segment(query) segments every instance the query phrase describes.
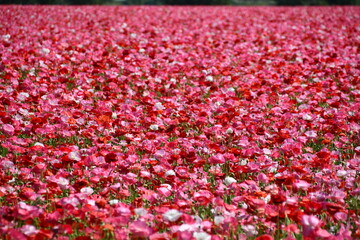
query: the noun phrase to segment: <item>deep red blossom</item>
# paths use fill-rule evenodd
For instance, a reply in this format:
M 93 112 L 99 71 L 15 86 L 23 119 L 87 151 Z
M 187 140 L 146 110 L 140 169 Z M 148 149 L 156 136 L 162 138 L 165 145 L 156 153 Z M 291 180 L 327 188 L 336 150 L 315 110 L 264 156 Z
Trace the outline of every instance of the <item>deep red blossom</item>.
M 111 153 L 106 154 L 105 159 L 105 161 L 109 163 L 114 162 L 118 161 L 117 160 L 117 155 L 115 153 L 111 152 Z
M 261 236 L 260 236 L 255 239 L 257 240 L 271 240 L 275 239 L 271 236 L 266 234 Z

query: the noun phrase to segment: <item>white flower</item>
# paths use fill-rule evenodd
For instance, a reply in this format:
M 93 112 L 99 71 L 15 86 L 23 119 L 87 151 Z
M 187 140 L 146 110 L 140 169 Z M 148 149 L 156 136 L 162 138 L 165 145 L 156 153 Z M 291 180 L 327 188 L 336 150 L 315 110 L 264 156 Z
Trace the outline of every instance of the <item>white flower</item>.
M 195 232 L 194 231 L 193 236 L 196 240 L 211 240 L 211 235 L 210 235 L 205 232 Z
M 338 170 L 336 174 L 336 176 L 341 177 L 343 177 L 347 175 L 347 171 L 343 170 Z
M 67 187 L 69 185 L 69 181 L 66 179 L 62 177 L 59 177 L 56 182 L 60 187 Z
M 214 219 L 214 224 L 217 225 L 222 224 L 223 223 L 225 218 L 222 216 L 215 216 Z
M 81 160 L 81 156 L 80 156 L 79 152 L 78 152 L 72 151 L 74 152 L 70 152 L 68 156 L 69 158 L 70 159 L 76 161 L 80 161 Z
M 262 199 L 267 205 L 269 203 L 271 199 L 271 195 L 269 193 L 266 197 L 260 199 Z
M 232 134 L 234 132 L 232 128 L 228 128 L 226 131 L 227 134 Z
M 269 170 L 268 168 L 269 172 L 275 173 L 276 171 L 277 173 L 277 168 L 278 170 L 277 166 L 271 166 L 270 168 L 269 166 Z
M 264 148 L 262 149 L 264 154 L 269 155 L 272 153 L 270 149 L 266 148 Z
M 49 55 L 50 51 L 48 48 L 42 48 L 41 51 L 42 53 L 47 55 L 48 53 Z
M 243 166 L 247 165 L 248 161 L 245 159 L 241 159 L 241 162 L 240 160 L 239 165 Z
M 30 95 L 29 94 L 24 92 L 20 92 L 17 97 L 17 99 L 21 101 L 25 101 Z
M 236 183 L 237 182 L 236 179 L 235 179 L 231 177 L 226 177 L 224 180 L 224 184 L 227 185 L 227 186 L 233 184 L 231 183 Z
M 165 174 L 165 176 L 175 176 L 176 174 L 174 170 L 168 170 Z
M 206 81 L 213 82 L 214 80 L 212 76 L 207 76 L 206 79 Z
M 258 231 L 257 231 L 255 226 L 251 225 L 246 225 L 242 226 L 242 228 L 243 230 L 247 236 L 253 236 L 258 234 Z
M 303 118 L 303 120 L 311 121 L 312 119 L 311 115 L 307 114 L 304 114 L 302 118 Z
M 173 222 L 177 221 L 182 215 L 182 213 L 175 209 L 171 209 L 169 210 L 165 213 L 163 215 L 164 219 L 169 220 L 167 221 Z
M 120 201 L 116 199 L 113 199 L 109 201 L 110 206 L 111 205 L 115 205 L 119 203 Z
M 5 41 L 9 40 L 11 37 L 11 35 L 9 34 L 4 35 L 2 36 Z
M 6 90 L 6 92 L 10 93 L 13 92 L 13 88 L 9 87 L 7 87 Z
M 125 133 L 125 137 L 132 140 L 134 137 L 134 135 L 129 133 L 127 133 L 126 135 Z
M 33 145 L 36 146 L 44 147 L 44 144 L 37 142 Z
M 146 215 L 148 213 L 146 209 L 142 208 L 135 208 L 134 211 L 136 215 L 141 216 Z
M 154 131 L 155 131 L 159 129 L 158 125 L 154 124 L 150 126 L 150 129 Z
M 85 194 L 89 195 L 93 194 L 94 190 L 90 187 L 85 187 L 81 189 L 80 192 Z
M 24 225 L 21 229 L 21 230 L 25 235 L 29 236 L 37 234 L 39 230 L 37 230 L 35 226 L 31 225 Z
M 182 224 L 179 228 L 178 230 L 182 232 L 185 231 L 189 231 L 193 230 L 193 229 L 192 225 L 188 224 Z
M 165 109 L 165 107 L 161 104 L 163 103 L 158 102 L 156 104 L 155 102 L 155 107 L 156 109 L 161 110 Z
M 245 203 L 242 203 L 241 206 L 242 209 L 247 209 L 248 207 L 249 206 Z

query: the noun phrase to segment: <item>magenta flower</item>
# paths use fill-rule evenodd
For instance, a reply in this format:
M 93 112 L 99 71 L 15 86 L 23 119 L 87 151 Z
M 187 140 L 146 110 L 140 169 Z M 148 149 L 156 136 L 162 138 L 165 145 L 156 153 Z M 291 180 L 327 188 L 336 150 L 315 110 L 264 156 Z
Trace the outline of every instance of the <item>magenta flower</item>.
M 152 233 L 152 229 L 148 226 L 147 225 L 145 222 L 141 221 L 134 221 L 129 225 L 129 229 L 132 236 L 135 237 L 145 238 L 149 237 Z
M 4 132 L 5 133 L 9 135 L 13 135 L 15 131 L 15 129 L 12 125 L 8 124 L 4 124 L 2 127 L 2 129 Z
M 219 153 L 215 155 L 210 157 L 208 160 L 209 163 L 212 164 L 221 164 L 225 163 L 225 159 L 223 155 Z
M 323 229 L 321 227 L 322 222 L 315 216 L 313 215 L 303 215 L 302 217 L 303 235 L 304 237 L 309 238 L 323 237 L 324 238 L 329 237 L 332 235 Z

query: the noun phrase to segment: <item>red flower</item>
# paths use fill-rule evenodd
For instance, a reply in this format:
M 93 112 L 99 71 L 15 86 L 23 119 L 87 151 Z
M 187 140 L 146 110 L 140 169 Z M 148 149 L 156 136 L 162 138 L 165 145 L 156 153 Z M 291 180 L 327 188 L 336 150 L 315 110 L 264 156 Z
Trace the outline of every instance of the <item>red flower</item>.
M 112 153 L 108 153 L 105 157 L 105 161 L 108 163 L 115 162 L 117 161 L 117 155 L 115 153 L 111 152 Z
M 263 235 L 258 237 L 254 240 L 273 240 L 274 238 L 272 236 L 265 234 Z

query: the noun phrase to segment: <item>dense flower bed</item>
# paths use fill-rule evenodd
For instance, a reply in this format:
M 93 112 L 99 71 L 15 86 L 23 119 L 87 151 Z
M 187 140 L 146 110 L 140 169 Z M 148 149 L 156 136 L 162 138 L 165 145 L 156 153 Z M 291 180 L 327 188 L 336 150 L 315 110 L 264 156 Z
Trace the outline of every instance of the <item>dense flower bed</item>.
M 325 7 L 295 8 L 259 7 L 190 7 L 0 6 L 0 180 L 0 239 L 211 239 L 352 239 L 360 237 L 360 80 L 360 7 Z

